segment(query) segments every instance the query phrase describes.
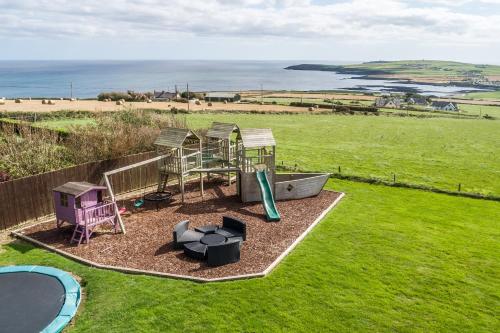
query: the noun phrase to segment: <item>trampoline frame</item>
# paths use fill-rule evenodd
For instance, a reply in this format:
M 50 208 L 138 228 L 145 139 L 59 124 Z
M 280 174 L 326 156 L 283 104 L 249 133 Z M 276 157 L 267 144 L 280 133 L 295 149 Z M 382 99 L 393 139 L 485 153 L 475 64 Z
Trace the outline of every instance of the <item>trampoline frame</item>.
M 40 332 L 45 333 L 56 333 L 61 332 L 74 316 L 76 314 L 81 298 L 81 288 L 79 283 L 68 273 L 58 269 L 44 266 L 27 265 L 25 266 L 8 266 L 0 267 L 0 274 L 5 273 L 14 273 L 23 272 L 43 274 L 57 279 L 63 286 L 65 290 L 65 300 L 57 316 L 53 319 L 51 323 Z

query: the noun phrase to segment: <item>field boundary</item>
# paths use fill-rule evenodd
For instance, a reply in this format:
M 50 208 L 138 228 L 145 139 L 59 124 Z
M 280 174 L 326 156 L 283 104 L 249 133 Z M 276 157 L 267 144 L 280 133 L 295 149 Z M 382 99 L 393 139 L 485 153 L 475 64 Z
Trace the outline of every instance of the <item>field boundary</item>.
M 23 230 L 28 227 L 25 227 L 12 231 L 11 235 L 16 238 L 29 242 L 49 251 L 59 254 L 67 258 L 91 267 L 102 269 L 115 271 L 128 274 L 147 275 L 151 276 L 176 279 L 202 283 L 231 281 L 263 277 L 268 276 L 303 240 L 326 216 L 329 213 L 335 208 L 345 195 L 342 191 L 340 194 L 314 221 L 302 234 L 297 237 L 293 243 L 283 252 L 263 271 L 256 273 L 237 275 L 219 278 L 205 278 L 176 274 L 130 268 L 119 266 L 106 265 L 97 263 L 72 254 L 41 242 L 23 234 Z M 51 220 L 43 222 L 47 224 Z
M 292 172 L 317 173 L 323 173 L 327 172 L 330 173 L 330 178 L 346 180 L 357 182 L 395 187 L 406 188 L 455 196 L 486 200 L 495 201 L 500 201 L 500 196 L 496 195 L 487 195 L 479 193 L 455 191 L 443 189 L 421 184 L 415 184 L 396 181 L 388 181 L 383 179 L 366 177 L 355 175 L 347 175 L 331 171 L 317 171 L 303 170 L 299 168 L 282 165 L 277 165 L 277 169 L 281 171 Z

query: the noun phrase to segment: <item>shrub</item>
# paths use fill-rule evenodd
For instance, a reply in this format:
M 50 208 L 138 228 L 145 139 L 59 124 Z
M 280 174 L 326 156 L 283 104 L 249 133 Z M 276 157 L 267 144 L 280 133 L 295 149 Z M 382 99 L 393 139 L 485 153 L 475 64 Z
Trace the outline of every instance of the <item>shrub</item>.
M 189 92 L 189 96 L 188 97 L 188 92 L 186 91 L 184 92 L 182 92 L 180 96 L 185 99 L 191 99 L 198 98 L 196 93 L 192 92 Z
M 66 147 L 71 159 L 74 163 L 83 163 L 89 161 L 114 158 L 131 154 L 147 151 L 154 149 L 153 143 L 159 133 L 161 128 L 168 127 L 176 127 L 187 128 L 185 118 L 177 118 L 172 115 L 158 114 L 141 110 L 128 109 L 124 111 L 96 116 L 95 125 L 79 126 L 75 126 L 70 129 L 72 133 L 65 142 Z
M 98 95 L 97 98 L 100 101 L 109 100 L 114 101 L 118 101 L 122 99 L 126 100 L 127 101 L 131 100 L 131 96 L 126 93 L 120 92 L 103 92 Z
M 2 141 L 0 143 L 0 164 L 3 170 L 13 178 L 17 178 L 45 172 L 66 167 L 71 165 L 71 161 L 68 160 L 66 149 L 58 144 L 58 137 L 57 133 L 49 131 L 36 131 L 26 126 L 22 126 L 17 129 L 18 133 L 16 133 L 14 128 L 4 128 L 4 133 Z
M 146 101 L 152 98 L 153 94 L 151 92 L 141 93 L 130 90 L 126 91 L 128 92 L 103 92 L 98 95 L 97 98 L 99 101 L 103 101 L 107 100 L 114 101 L 124 100 L 129 102 L 134 101 Z

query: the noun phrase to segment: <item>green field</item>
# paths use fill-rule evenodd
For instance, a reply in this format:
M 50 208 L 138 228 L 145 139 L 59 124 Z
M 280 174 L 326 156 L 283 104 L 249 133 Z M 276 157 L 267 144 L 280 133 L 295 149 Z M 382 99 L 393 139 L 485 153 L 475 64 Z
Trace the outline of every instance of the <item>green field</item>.
M 483 92 L 475 92 L 466 94 L 466 98 L 467 97 L 475 99 L 493 99 L 500 100 L 500 89 L 499 91 Z
M 500 118 L 500 106 L 477 105 L 469 104 L 459 104 L 459 108 L 460 108 L 462 114 L 475 115 L 481 115 L 483 116 L 487 114 L 488 115 L 494 117 Z
M 340 73 L 368 75 L 390 75 L 395 74 L 411 76 L 415 78 L 424 77 L 431 77 L 445 79 L 449 77 L 465 77 L 469 74 L 473 73 L 481 75 L 500 75 L 500 66 L 496 65 L 476 64 L 465 63 L 450 61 L 426 60 L 401 60 L 399 61 L 377 61 L 338 66 L 339 65 L 305 64 L 290 66 L 290 69 L 333 71 Z
M 272 103 L 274 102 L 279 105 L 290 105 L 290 103 L 295 102 L 312 103 L 320 105 L 331 105 L 331 103 L 325 101 L 321 98 L 303 98 L 273 97 L 262 97 L 264 98 L 256 97 L 246 98 L 246 99 L 259 102 L 262 101 L 265 103 Z M 333 98 L 334 102 L 339 102 L 345 105 L 361 105 L 368 106 L 373 105 L 373 101 L 361 100 L 345 99 Z
M 212 121 L 235 122 L 242 127 L 271 127 L 278 142 L 278 163 L 308 171 L 319 171 L 338 172 L 339 165 L 343 174 L 391 180 L 395 172 L 398 182 L 431 186 L 449 190 L 456 190 L 460 182 L 462 191 L 500 195 L 500 189 L 500 161 L 500 121 L 472 119 L 386 117 L 364 116 L 298 115 L 269 115 L 229 114 L 188 114 L 187 119 L 191 128 L 208 127 Z M 72 124 L 87 124 L 93 121 L 87 118 L 74 119 L 48 120 L 37 124 L 53 128 L 67 128 Z M 477 111 L 476 106 L 464 105 L 467 115 Z M 497 115 L 488 109 L 493 107 L 482 107 L 488 113 Z M 410 112 L 418 115 L 424 112 Z M 388 108 L 387 112 L 396 112 Z
M 67 130 L 71 126 L 81 126 L 88 125 L 94 123 L 94 120 L 91 118 L 62 118 L 60 119 L 51 119 L 47 120 L 39 121 L 33 124 L 34 126 L 52 129 L 57 130 Z
M 234 282 L 202 284 L 176 280 L 124 274 L 91 268 L 20 242 L 4 246 L 0 258 L 0 265 L 21 264 L 48 265 L 67 270 L 81 277 L 85 296 L 75 321 L 67 332 L 338 332 L 495 332 L 499 330 L 500 286 L 500 266 L 497 255 L 500 251 L 500 210 L 497 202 L 463 198 L 412 190 L 340 181 L 330 181 L 327 187 L 347 192 L 347 196 L 268 277 Z
M 500 122 L 488 120 L 473 120 L 438 118 L 425 118 L 421 119 L 397 117 L 306 115 L 282 115 L 214 114 L 194 115 L 187 115 L 188 124 L 193 128 L 208 127 L 212 121 L 235 122 L 242 127 L 271 127 L 277 141 L 277 162 L 311 171 L 338 171 L 339 165 L 343 174 L 380 178 L 390 180 L 395 172 L 398 181 L 416 184 L 422 184 L 455 191 L 458 183 L 462 183 L 462 191 L 483 193 L 500 194 L 500 136 Z
M 494 65 L 485 65 L 465 63 L 449 61 L 427 60 L 400 60 L 402 61 L 373 62 L 369 62 L 361 64 L 343 66 L 347 68 L 368 69 L 374 69 L 396 74 L 409 74 L 417 76 L 439 76 L 462 75 L 467 72 L 477 72 L 486 75 L 496 75 L 500 74 L 500 66 Z

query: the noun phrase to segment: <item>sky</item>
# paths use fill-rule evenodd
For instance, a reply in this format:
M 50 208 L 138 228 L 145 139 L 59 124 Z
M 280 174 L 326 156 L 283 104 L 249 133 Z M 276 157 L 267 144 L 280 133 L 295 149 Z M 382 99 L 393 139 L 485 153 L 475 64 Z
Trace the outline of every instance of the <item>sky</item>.
M 413 0 L 332 0 L 172 0 L 168 1 L 148 0 L 123 1 L 115 0 L 71 0 L 0 0 L 0 60 L 38 59 L 43 60 L 74 59 L 212 59 L 301 60 L 358 61 L 412 59 L 433 59 L 500 64 L 500 0 Z

